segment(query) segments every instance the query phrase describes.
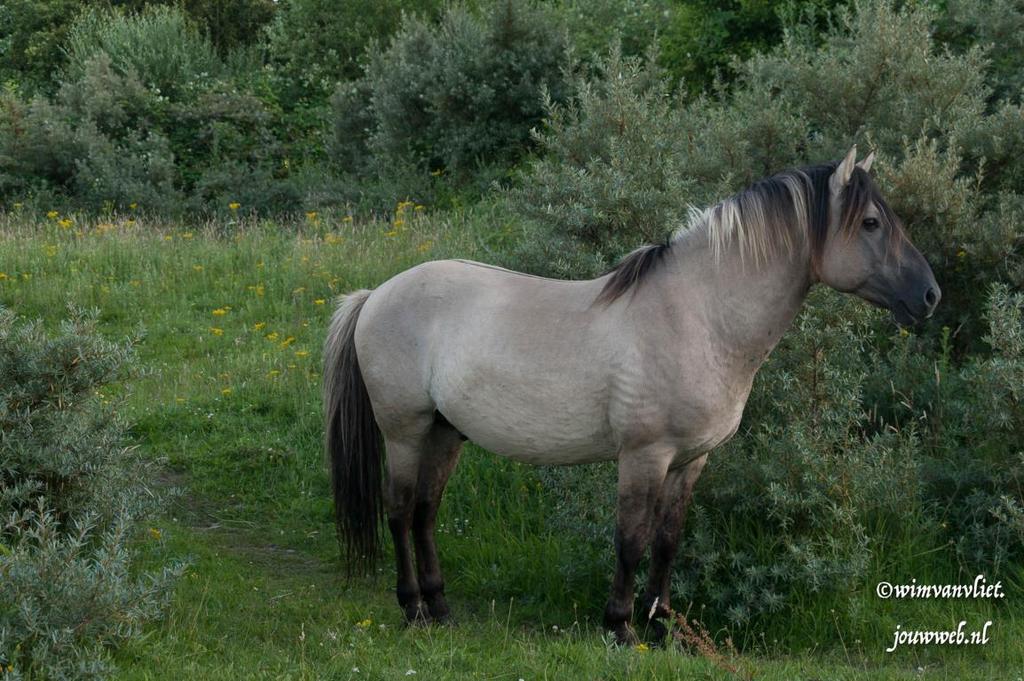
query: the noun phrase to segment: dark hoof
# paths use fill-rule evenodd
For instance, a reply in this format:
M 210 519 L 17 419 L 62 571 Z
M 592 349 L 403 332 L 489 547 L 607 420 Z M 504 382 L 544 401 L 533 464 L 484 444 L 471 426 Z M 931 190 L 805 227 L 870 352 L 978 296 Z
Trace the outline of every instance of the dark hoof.
M 432 599 L 428 599 L 428 610 L 433 621 L 439 624 L 447 624 L 451 623 L 451 615 L 450 610 L 445 600 L 442 596 L 436 596 Z
M 425 626 L 431 623 L 432 619 L 426 605 L 420 601 L 408 604 L 404 609 L 406 625 L 410 627 L 418 627 Z
M 440 615 L 436 615 L 432 617 L 432 622 L 439 626 L 455 626 L 456 623 L 450 612 L 446 612 Z

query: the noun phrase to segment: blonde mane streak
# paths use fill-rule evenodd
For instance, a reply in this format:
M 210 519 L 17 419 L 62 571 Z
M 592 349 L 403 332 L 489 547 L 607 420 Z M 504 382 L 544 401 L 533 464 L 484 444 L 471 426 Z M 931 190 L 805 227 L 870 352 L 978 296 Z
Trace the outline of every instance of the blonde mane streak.
M 800 239 L 807 239 L 810 217 L 808 193 L 811 189 L 809 178 L 801 171 L 790 171 L 761 182 L 705 210 L 690 206 L 688 225 L 683 231 L 705 228 L 715 263 L 719 262 L 724 251 L 732 246 L 735 239 L 742 264 L 749 259 L 757 266 L 782 253 L 791 253 L 798 242 L 794 240 L 794 231 Z

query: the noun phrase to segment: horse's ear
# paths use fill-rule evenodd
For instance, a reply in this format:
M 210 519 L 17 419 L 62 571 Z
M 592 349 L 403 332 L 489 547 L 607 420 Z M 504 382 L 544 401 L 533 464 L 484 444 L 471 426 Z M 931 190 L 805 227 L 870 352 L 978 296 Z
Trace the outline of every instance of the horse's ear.
M 866 172 L 869 172 L 873 162 L 875 158 L 875 152 L 871 151 L 867 157 L 856 164 L 860 168 Z
M 829 184 L 831 192 L 835 195 L 839 195 L 851 178 L 855 166 L 856 156 L 856 145 L 853 145 L 843 160 L 838 166 L 830 178 Z

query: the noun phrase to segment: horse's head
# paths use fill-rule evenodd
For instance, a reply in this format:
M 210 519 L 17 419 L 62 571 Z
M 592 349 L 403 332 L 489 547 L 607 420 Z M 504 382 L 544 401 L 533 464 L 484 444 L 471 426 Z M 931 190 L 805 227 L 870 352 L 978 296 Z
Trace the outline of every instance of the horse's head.
M 876 305 L 890 310 L 900 325 L 912 324 L 931 316 L 941 297 L 941 292 L 927 261 L 908 239 L 900 223 L 880 194 L 869 173 L 874 154 L 857 163 L 855 146 L 836 167 L 828 181 L 828 199 L 829 203 L 827 233 L 821 241 L 815 264 L 817 279 L 837 290 L 852 293 Z

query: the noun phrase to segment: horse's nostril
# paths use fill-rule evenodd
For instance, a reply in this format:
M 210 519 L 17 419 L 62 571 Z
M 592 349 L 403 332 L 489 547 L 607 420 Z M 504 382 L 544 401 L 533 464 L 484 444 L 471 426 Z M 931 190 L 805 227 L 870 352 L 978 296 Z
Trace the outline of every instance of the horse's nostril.
M 933 308 L 937 305 L 940 295 L 935 287 L 929 287 L 925 293 L 924 298 L 926 304 L 929 308 Z

